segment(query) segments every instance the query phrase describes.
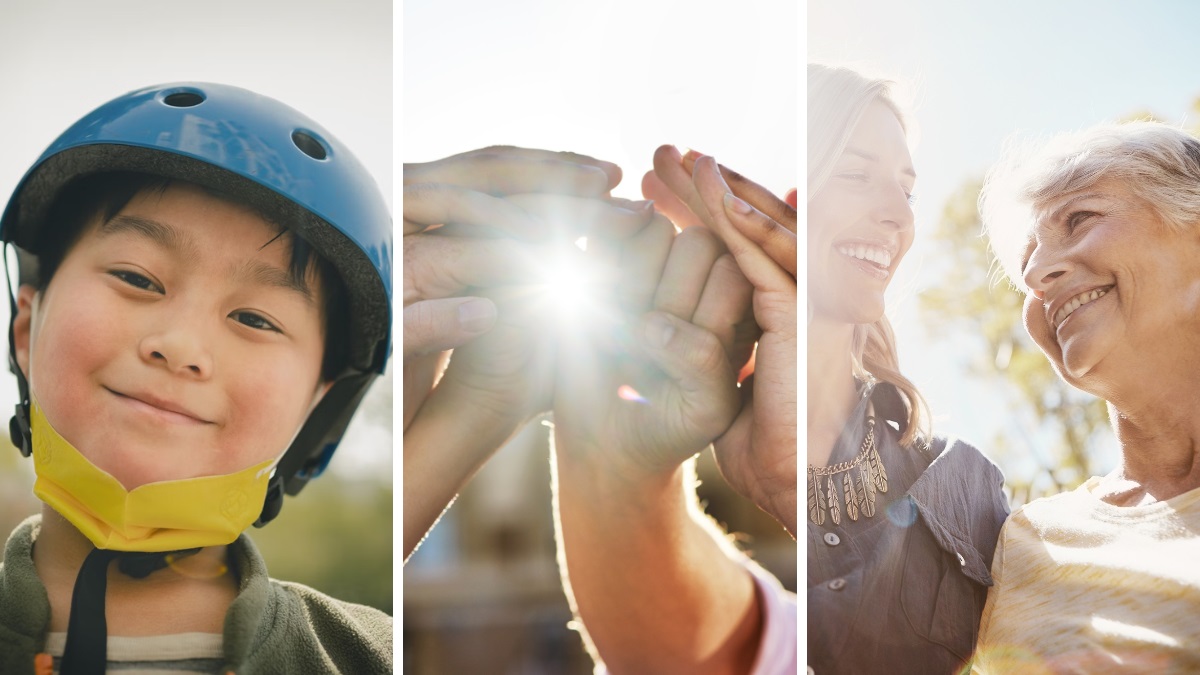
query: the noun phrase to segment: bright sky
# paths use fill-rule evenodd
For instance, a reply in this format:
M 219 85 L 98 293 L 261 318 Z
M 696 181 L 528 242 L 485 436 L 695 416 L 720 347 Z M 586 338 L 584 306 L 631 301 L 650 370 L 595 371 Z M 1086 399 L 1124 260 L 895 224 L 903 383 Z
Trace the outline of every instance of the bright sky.
M 939 281 L 922 276 L 923 230 L 931 231 L 949 194 L 968 179 L 980 176 L 998 156 L 1003 140 L 1015 130 L 1040 134 L 1071 130 L 1145 109 L 1170 122 L 1181 123 L 1200 91 L 1200 44 L 1194 32 L 1200 25 L 1200 4 L 1181 0 L 1135 3 L 1106 0 L 1018 0 L 1002 3 L 919 0 L 900 3 L 881 0 L 809 0 L 808 17 L 808 60 L 862 63 L 914 84 L 914 107 L 920 138 L 913 157 L 918 173 L 917 239 L 894 284 L 888 304 L 897 329 L 903 368 L 927 396 L 941 431 L 981 441 L 989 440 L 996 425 L 1009 422 L 992 407 L 997 401 L 983 388 L 962 384 L 958 366 L 947 363 L 945 343 L 927 345 L 928 333 L 916 323 L 916 292 Z
M 576 151 L 618 163 L 626 176 L 614 195 L 640 199 L 640 176 L 651 167 L 653 149 L 664 143 L 693 148 L 735 168 L 780 194 L 797 184 L 798 66 L 796 56 L 797 3 L 774 0 L 751 0 L 734 4 L 709 0 L 620 0 L 576 3 L 551 0 L 481 1 L 408 0 L 404 5 L 404 95 L 402 155 L 408 161 L 425 161 L 488 145 L 503 144 Z
M 311 0 L 208 0 L 202 3 L 166 3 L 153 0 L 111 0 L 100 4 L 63 0 L 0 3 L 0 128 L 4 130 L 4 161 L 0 163 L 0 193 L 5 203 L 23 174 L 49 144 L 74 121 L 98 105 L 130 90 L 153 84 L 188 80 L 219 82 L 243 87 L 278 99 L 314 118 L 351 148 L 377 180 L 390 206 L 392 194 L 392 5 L 386 0 L 362 0 L 334 3 Z M 364 405 L 372 414 L 357 416 L 331 467 L 344 473 L 391 471 L 391 386 L 380 380 Z M 0 411 L 11 411 L 17 399 L 15 381 L 4 368 L 0 378 Z

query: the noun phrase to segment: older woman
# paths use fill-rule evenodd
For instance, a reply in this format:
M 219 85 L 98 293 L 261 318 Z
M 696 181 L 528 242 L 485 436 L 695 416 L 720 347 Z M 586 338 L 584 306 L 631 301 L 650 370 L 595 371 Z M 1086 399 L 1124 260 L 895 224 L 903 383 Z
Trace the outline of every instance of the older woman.
M 1199 460 L 1200 344 L 1200 141 L 1179 130 L 1153 122 L 1102 126 L 1058 139 L 1036 150 L 1015 152 L 990 173 L 981 202 L 991 243 L 1011 279 L 1027 291 L 1023 317 L 1027 330 L 1065 382 L 1107 400 L 1121 461 L 1109 475 L 1092 478 L 1073 491 L 1033 502 L 1019 509 L 1005 525 L 993 569 L 994 585 L 985 610 L 976 663 L 979 672 L 1200 672 L 1200 464 Z
M 990 577 L 988 570 L 999 529 L 1007 513 L 1000 471 L 971 445 L 921 433 L 921 400 L 914 385 L 899 372 L 893 335 L 884 314 L 884 293 L 915 234 L 910 200 L 915 178 L 902 117 L 888 93 L 888 81 L 869 79 L 849 69 L 810 65 L 808 72 L 808 424 L 807 513 L 809 665 L 815 673 L 955 673 L 970 659 Z

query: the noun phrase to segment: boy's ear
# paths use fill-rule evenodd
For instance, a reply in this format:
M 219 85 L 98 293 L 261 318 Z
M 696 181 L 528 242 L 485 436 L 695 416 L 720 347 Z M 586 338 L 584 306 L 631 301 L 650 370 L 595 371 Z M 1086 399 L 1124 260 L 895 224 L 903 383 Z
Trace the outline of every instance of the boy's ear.
M 28 379 L 31 329 L 34 304 L 37 292 L 34 286 L 25 284 L 19 287 L 17 293 L 17 313 L 13 319 L 12 330 L 13 345 L 17 363 L 23 375 Z

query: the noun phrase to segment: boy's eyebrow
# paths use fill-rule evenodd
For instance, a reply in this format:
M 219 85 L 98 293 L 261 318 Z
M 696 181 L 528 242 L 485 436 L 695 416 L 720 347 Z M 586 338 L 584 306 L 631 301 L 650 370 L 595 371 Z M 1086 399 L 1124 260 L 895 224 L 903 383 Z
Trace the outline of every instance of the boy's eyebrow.
M 144 237 L 180 257 L 193 258 L 199 256 L 199 249 L 191 239 L 171 226 L 154 220 L 120 213 L 102 224 L 101 231 L 105 234 L 115 234 L 123 232 L 130 232 Z M 295 291 L 302 295 L 307 302 L 312 304 L 314 300 L 311 289 L 304 283 L 286 270 L 258 261 L 250 261 L 234 272 L 235 278 L 240 278 L 253 283 Z
M 239 268 L 235 273 L 235 278 L 245 279 L 247 282 L 294 291 L 302 295 L 308 304 L 312 304 L 314 300 L 311 289 L 294 275 L 288 271 L 261 261 L 251 260 Z
M 181 234 L 178 230 L 163 223 L 142 217 L 124 214 L 119 214 L 101 224 L 101 232 L 105 234 L 115 234 L 123 232 L 130 232 L 147 238 L 158 245 L 181 257 L 194 257 L 199 254 L 199 250 L 191 239 Z

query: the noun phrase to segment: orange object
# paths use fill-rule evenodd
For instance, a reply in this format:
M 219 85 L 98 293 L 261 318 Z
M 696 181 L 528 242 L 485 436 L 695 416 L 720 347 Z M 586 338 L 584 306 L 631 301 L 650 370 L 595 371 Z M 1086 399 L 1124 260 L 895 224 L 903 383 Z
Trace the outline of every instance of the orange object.
M 48 653 L 37 653 L 34 659 L 34 669 L 35 675 L 53 675 L 53 657 Z

